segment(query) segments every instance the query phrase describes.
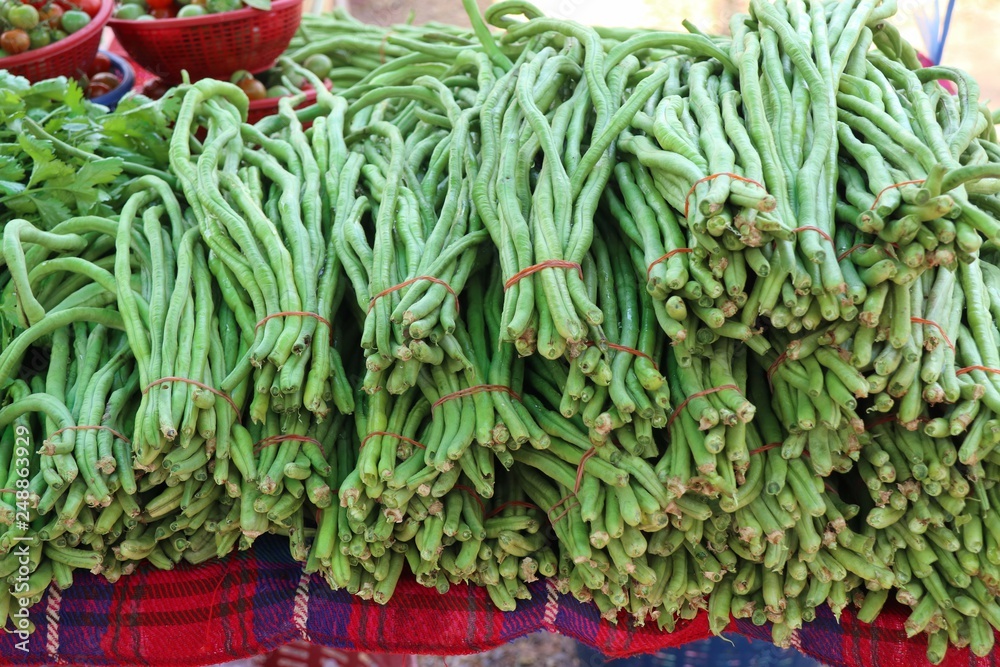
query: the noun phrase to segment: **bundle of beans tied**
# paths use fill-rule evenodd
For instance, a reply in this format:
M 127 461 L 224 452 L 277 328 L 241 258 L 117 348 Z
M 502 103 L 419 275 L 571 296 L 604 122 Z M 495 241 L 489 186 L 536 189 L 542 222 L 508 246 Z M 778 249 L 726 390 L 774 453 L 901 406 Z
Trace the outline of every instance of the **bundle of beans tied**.
M 172 121 L 169 156 L 111 199 L 115 215 L 76 217 L 48 228 L 24 220 L 5 225 L 3 247 L 0 373 L 3 492 L 0 576 L 16 577 L 12 547 L 21 536 L 31 542 L 31 598 L 39 598 L 51 581 L 66 588 L 77 566 L 117 578 L 145 560 L 161 568 L 223 555 L 269 531 L 289 536 L 292 555 L 335 586 L 384 604 L 406 568 L 421 584 L 442 591 L 462 581 L 484 586 L 500 609 L 512 610 L 538 577 L 596 606 L 612 622 L 624 613 L 666 629 L 707 610 L 711 630 L 721 633 L 732 616 L 770 625 L 781 646 L 824 605 L 871 622 L 890 599 L 911 608 L 905 631 L 928 636 L 928 658 L 937 664 L 952 644 L 985 656 L 1000 625 L 1000 453 L 1000 255 L 1000 150 L 993 116 L 969 76 L 948 67 L 920 68 L 916 53 L 887 21 L 896 8 L 887 0 L 752 0 L 750 14 L 732 17 L 729 35 L 600 29 L 545 17 L 525 2 L 507 0 L 480 14 L 468 2 L 473 28 L 365 26 L 342 14 L 307 18 L 283 66 L 291 80 L 317 88 L 316 105 L 297 111 L 289 98 L 274 117 L 246 125 L 247 99 L 234 85 L 208 81 L 182 87 L 159 103 Z M 28 486 L 29 522 L 19 522 L 14 442 L 35 433 Z

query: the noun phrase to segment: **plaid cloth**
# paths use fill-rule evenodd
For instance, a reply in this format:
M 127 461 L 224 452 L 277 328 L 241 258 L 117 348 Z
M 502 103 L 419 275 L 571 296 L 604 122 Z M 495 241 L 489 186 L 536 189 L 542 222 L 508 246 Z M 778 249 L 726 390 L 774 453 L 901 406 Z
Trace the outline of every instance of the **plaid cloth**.
M 330 589 L 320 577 L 304 575 L 300 565 L 291 559 L 284 539 L 264 536 L 252 548 L 221 561 L 164 572 L 146 567 L 112 585 L 101 577 L 80 573 L 67 591 L 52 589 L 29 613 L 37 628 L 28 641 L 28 653 L 16 649 L 17 635 L 0 636 L 0 664 L 163 665 L 173 667 L 198 667 L 265 653 L 298 638 L 334 648 L 356 651 L 450 655 L 484 651 L 534 631 L 545 630 L 570 636 L 613 658 L 648 653 L 710 636 L 704 616 L 679 625 L 674 633 L 659 632 L 654 624 L 636 628 L 624 617 L 616 626 L 600 619 L 597 608 L 560 595 L 544 581 L 532 585 L 533 600 L 520 602 L 516 613 L 496 611 L 484 590 L 471 586 L 454 586 L 444 597 L 409 580 L 401 581 L 391 602 L 384 607 Z M 924 638 L 907 640 L 903 631 L 904 611 L 892 608 L 883 613 L 875 625 L 865 625 L 846 613 L 839 626 L 828 611 L 797 633 L 793 643 L 800 650 L 831 666 L 907 667 L 926 664 Z M 945 666 L 1000 665 L 1000 656 L 977 660 L 968 650 L 949 649 Z M 754 639 L 769 639 L 770 629 L 739 620 L 729 630 Z

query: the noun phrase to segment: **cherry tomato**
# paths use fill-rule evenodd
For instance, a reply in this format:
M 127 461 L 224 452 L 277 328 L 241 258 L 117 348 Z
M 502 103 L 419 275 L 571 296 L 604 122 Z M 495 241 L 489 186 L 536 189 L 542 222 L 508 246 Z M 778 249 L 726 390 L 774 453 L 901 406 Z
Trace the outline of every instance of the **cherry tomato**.
M 177 14 L 177 8 L 172 4 L 164 8 L 155 8 L 150 11 L 150 15 L 157 19 L 175 18 Z
M 259 81 L 252 78 L 245 78 L 237 84 L 244 92 L 251 101 L 256 100 L 267 98 L 267 88 Z
M 242 0 L 206 0 L 206 8 L 209 13 L 219 13 L 241 9 L 243 7 Z
M 37 26 L 39 22 L 39 12 L 34 6 L 22 4 L 22 5 L 12 7 L 8 12 L 7 20 L 15 28 L 30 30 Z
M 311 71 L 321 79 L 325 78 L 333 67 L 333 63 L 330 57 L 324 54 L 314 54 L 305 59 L 302 66 Z
M 121 83 L 118 77 L 112 72 L 105 71 L 97 73 L 91 76 L 90 81 L 91 85 L 98 83 L 106 85 L 113 89 L 117 87 Z
M 173 3 L 173 0 L 146 0 L 146 3 L 150 9 L 162 9 L 170 7 Z
M 59 28 L 61 19 L 65 11 L 62 7 L 56 4 L 50 4 L 39 11 L 39 17 L 41 22 L 52 28 Z
M 30 39 L 26 31 L 18 29 L 12 29 L 0 34 L 0 48 L 12 55 L 20 54 L 28 50 L 30 46 Z
M 134 4 L 124 4 L 117 7 L 114 14 L 116 18 L 123 20 L 136 20 L 145 14 L 145 10 L 142 5 Z
M 187 4 L 189 5 L 182 6 L 177 13 L 177 18 L 187 18 L 201 16 L 205 15 L 207 12 L 203 6 L 194 4 Z
M 51 41 L 54 42 L 64 39 L 68 36 L 68 33 L 60 29 L 50 30 Z
M 100 72 L 106 72 L 110 70 L 111 66 L 111 60 L 105 53 L 98 53 L 88 68 L 87 73 L 92 76 Z
M 142 86 L 141 93 L 144 95 L 152 99 L 158 99 L 164 95 L 170 88 L 169 84 L 166 83 L 159 79 L 151 79 Z
M 69 0 L 73 5 L 87 14 L 88 16 L 93 17 L 100 11 L 102 3 L 101 0 Z
M 90 16 L 81 10 L 72 10 L 63 14 L 61 22 L 62 29 L 71 34 L 80 30 L 90 22 Z
M 87 97 L 91 99 L 105 94 L 111 91 L 113 88 L 101 83 L 91 82 L 87 88 Z
M 52 42 L 50 31 L 40 25 L 29 32 L 29 39 L 30 49 L 38 49 L 48 45 Z

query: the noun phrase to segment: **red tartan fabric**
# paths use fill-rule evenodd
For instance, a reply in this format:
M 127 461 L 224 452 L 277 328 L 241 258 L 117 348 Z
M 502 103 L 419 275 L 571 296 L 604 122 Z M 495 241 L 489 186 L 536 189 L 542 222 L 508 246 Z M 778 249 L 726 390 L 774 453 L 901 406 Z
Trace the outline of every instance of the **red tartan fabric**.
M 73 586 L 65 591 L 52 590 L 29 613 L 38 630 L 29 638 L 27 654 L 16 648 L 17 635 L 0 636 L 0 665 L 161 665 L 173 667 L 198 667 L 262 654 L 297 639 L 351 651 L 454 655 L 488 650 L 531 632 L 546 630 L 570 636 L 612 657 L 650 653 L 710 636 L 704 616 L 680 625 L 674 633 L 659 632 L 654 625 L 635 627 L 624 617 L 616 626 L 600 619 L 596 608 L 556 594 L 544 581 L 532 585 L 533 600 L 521 602 L 516 613 L 497 612 L 484 590 L 470 586 L 454 586 L 444 597 L 409 580 L 402 581 L 390 603 L 384 607 L 332 590 L 318 577 L 304 577 L 300 565 L 290 559 L 284 540 L 264 537 L 249 551 L 197 567 L 183 566 L 168 572 L 145 568 L 113 585 L 97 575 L 79 574 Z M 895 607 L 882 614 L 875 626 L 860 623 L 847 613 L 839 626 L 828 611 L 797 633 L 794 643 L 801 651 L 835 667 L 909 667 L 926 664 L 924 638 L 907 640 L 903 631 L 904 611 Z M 978 660 L 967 650 L 950 649 L 945 667 L 1000 665 L 1000 655 Z M 742 621 L 733 623 L 729 630 L 756 639 L 769 639 L 770 629 Z

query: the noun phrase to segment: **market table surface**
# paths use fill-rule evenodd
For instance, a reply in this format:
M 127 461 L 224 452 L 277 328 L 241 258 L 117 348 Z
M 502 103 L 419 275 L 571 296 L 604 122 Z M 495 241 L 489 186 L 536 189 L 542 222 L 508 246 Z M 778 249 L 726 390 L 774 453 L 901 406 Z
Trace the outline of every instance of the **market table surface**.
M 674 633 L 661 632 L 653 622 L 638 628 L 623 613 L 617 626 L 601 619 L 596 607 L 557 593 L 550 583 L 537 582 L 531 586 L 532 600 L 520 602 L 516 613 L 498 612 L 484 589 L 465 585 L 454 585 L 445 596 L 417 584 L 411 579 L 402 580 L 388 605 L 383 606 L 331 589 L 321 577 L 304 575 L 300 565 L 291 559 L 285 541 L 265 535 L 250 550 L 195 567 L 182 564 L 172 571 L 160 571 L 145 565 L 113 586 L 99 575 L 78 574 L 71 589 L 59 592 L 54 585 L 29 614 L 38 629 L 29 638 L 27 654 L 16 648 L 17 636 L 9 634 L 0 637 L 0 664 L 168 665 L 172 667 L 198 667 L 261 654 L 299 638 L 331 647 L 355 651 L 452 655 L 485 651 L 532 632 L 546 630 L 570 636 L 614 658 L 645 653 L 710 637 L 706 616 L 679 623 Z M 793 635 L 793 646 L 831 666 L 902 667 L 926 664 L 926 636 L 907 639 L 903 627 L 906 616 L 902 608 L 887 608 L 873 625 L 862 624 L 846 612 L 839 625 L 825 606 L 817 609 L 817 619 Z M 967 649 L 949 648 L 943 666 L 1000 665 L 1000 654 L 979 660 Z M 756 639 L 770 639 L 770 627 L 735 620 L 728 630 Z

